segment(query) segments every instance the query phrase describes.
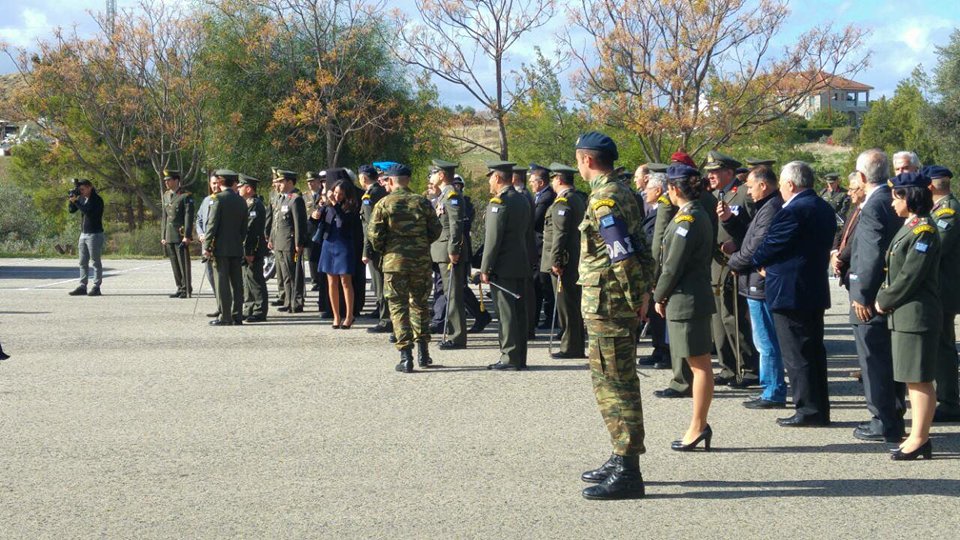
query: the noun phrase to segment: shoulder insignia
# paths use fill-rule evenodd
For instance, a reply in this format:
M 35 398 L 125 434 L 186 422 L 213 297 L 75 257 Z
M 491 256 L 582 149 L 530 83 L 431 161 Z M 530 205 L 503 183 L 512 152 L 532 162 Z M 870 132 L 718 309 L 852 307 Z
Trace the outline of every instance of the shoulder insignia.
M 360 198 L 363 200 L 367 200 L 371 199 L 371 195 L 369 194 L 365 194 Z
M 611 208 L 615 206 L 615 201 L 611 199 L 600 199 L 592 204 L 592 209 L 596 210 L 602 207 L 609 207 Z
M 935 228 L 927 223 L 921 225 L 916 227 L 912 230 L 913 234 L 917 235 L 921 234 L 925 232 L 932 233 L 936 232 Z
M 458 196 L 458 194 L 455 190 L 451 190 L 448 194 L 447 198 L 449 199 L 453 199 L 454 197 Z
M 956 214 L 956 211 L 954 209 L 947 207 L 938 210 L 934 212 L 934 216 L 936 217 L 951 216 Z
M 495 204 L 501 204 L 504 202 L 498 197 L 492 197 L 489 202 Z
M 692 215 L 686 214 L 682 214 L 684 215 L 678 215 L 674 220 L 676 223 L 689 222 L 691 223 L 695 221 L 695 219 Z
M 214 193 L 210 195 L 212 201 L 215 201 L 217 199 L 218 195 L 218 193 Z
M 568 201 L 569 200 L 565 197 L 558 197 L 555 199 L 555 203 L 567 203 Z
M 667 206 L 671 206 L 672 204 L 667 196 L 663 195 L 661 195 L 657 200 L 657 202 L 663 205 Z

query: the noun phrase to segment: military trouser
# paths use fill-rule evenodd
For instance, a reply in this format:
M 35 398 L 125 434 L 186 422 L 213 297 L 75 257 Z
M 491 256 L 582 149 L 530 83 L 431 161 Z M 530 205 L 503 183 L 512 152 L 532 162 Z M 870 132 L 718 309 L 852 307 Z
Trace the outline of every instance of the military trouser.
M 504 364 L 508 363 L 521 367 L 525 367 L 527 362 L 527 352 L 528 330 L 527 325 L 528 317 L 527 306 L 533 301 L 527 299 L 525 285 L 532 281 L 528 278 L 517 278 L 511 279 L 497 277 L 495 283 L 513 292 L 521 295 L 521 299 L 516 299 L 495 286 L 491 288 L 499 319 L 499 326 L 498 333 L 501 356 L 499 361 Z
M 215 272 L 215 284 L 217 301 L 220 314 L 219 319 L 226 322 L 232 322 L 242 316 L 243 296 L 242 257 L 226 257 L 216 256 L 214 260 Z
M 584 352 L 583 320 L 580 308 L 581 304 L 582 290 L 581 286 L 576 284 L 576 280 L 568 277 L 563 279 L 561 290 L 557 291 L 558 283 L 558 276 L 552 276 L 552 287 L 556 294 L 557 324 L 564 330 L 560 342 L 559 352 L 575 356 L 582 356 Z
M 263 273 L 264 259 L 262 256 L 256 256 L 253 261 L 246 264 L 243 268 L 244 299 L 243 310 L 243 314 L 246 316 L 267 317 L 269 303 L 266 280 Z
M 178 241 L 173 243 L 169 242 L 164 246 L 167 255 L 171 263 L 178 293 L 186 293 L 188 289 L 192 294 L 192 283 L 186 283 L 186 276 L 183 275 L 183 269 L 185 264 L 190 264 L 187 260 L 187 255 L 184 250 L 180 247 L 180 242 Z
M 391 319 L 390 312 L 384 294 L 384 275 L 379 266 L 381 261 L 379 257 L 373 256 L 368 265 L 375 298 L 375 314 L 379 324 L 384 325 L 390 323 Z
M 955 325 L 956 314 L 944 310 L 942 326 L 938 344 L 938 356 L 935 374 L 936 391 L 938 404 L 938 408 L 948 414 L 960 413 L 960 388 L 958 388 L 958 357 L 956 348 Z
M 752 333 L 749 320 L 749 309 L 746 298 L 734 292 L 733 282 L 736 278 L 728 268 L 719 269 L 714 268 L 714 286 L 722 279 L 723 285 L 720 289 L 720 295 L 715 297 L 716 311 L 712 319 L 712 330 L 714 343 L 721 366 L 720 377 L 731 378 L 736 377 L 737 365 L 737 355 L 735 348 L 738 339 L 744 379 L 759 380 L 758 354 L 752 340 Z M 737 316 L 733 316 L 736 308 Z
M 319 253 L 314 253 L 316 250 L 316 243 L 309 241 L 303 246 L 302 259 L 307 262 L 305 270 L 308 272 L 310 279 L 310 283 L 314 284 L 318 283 L 318 265 L 313 263 L 315 256 L 318 263 L 319 259 Z M 308 238 L 313 236 L 309 234 Z
M 538 307 L 536 301 L 536 291 L 533 278 L 532 274 L 522 280 L 522 288 L 513 291 L 520 293 L 522 296 L 521 300 L 525 309 L 527 334 L 529 336 L 534 336 L 538 322 Z
M 464 298 L 464 290 L 466 282 L 467 263 L 466 258 L 461 258 L 460 262 L 451 267 L 444 263 L 439 263 L 440 271 L 444 293 L 446 299 L 445 310 L 445 315 L 447 322 L 446 339 L 457 345 L 466 345 L 467 341 L 466 314 Z
M 279 279 L 278 283 L 283 292 L 284 305 L 291 310 L 302 310 L 304 305 L 304 279 L 302 265 L 301 261 L 294 262 L 295 251 L 291 250 L 289 251 L 276 251 L 276 259 Z M 301 266 L 298 271 L 298 266 Z
M 555 287 L 554 280 L 551 273 L 541 272 L 537 269 L 533 274 L 534 286 L 536 297 L 534 324 L 539 324 L 541 310 L 544 315 L 543 319 L 548 327 L 551 323 L 555 302 Z M 568 287 L 565 282 L 564 288 Z
M 284 286 L 284 269 L 280 262 L 280 252 L 274 250 L 274 256 L 275 274 L 277 285 L 277 290 L 276 297 L 280 305 L 286 305 L 286 296 Z
M 631 456 L 645 453 L 644 439 L 645 433 L 639 381 L 636 370 L 636 339 L 638 320 L 634 318 L 624 319 L 586 319 L 589 342 L 589 362 L 594 392 L 600 411 L 611 437 L 614 455 Z
M 428 343 L 430 339 L 430 313 L 428 302 L 431 285 L 429 275 L 425 272 L 404 273 L 386 272 L 384 276 L 384 295 L 388 303 L 397 349 L 404 350 L 412 348 L 414 342 Z

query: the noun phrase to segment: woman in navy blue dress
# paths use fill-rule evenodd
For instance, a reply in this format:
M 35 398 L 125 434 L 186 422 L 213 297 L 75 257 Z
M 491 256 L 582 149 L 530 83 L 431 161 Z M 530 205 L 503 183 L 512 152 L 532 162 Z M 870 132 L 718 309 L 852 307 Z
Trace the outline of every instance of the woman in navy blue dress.
M 343 181 L 332 183 L 328 190 L 328 199 L 332 205 L 323 207 L 321 211 L 320 226 L 323 230 L 323 238 L 319 270 L 327 275 L 329 297 L 334 319 L 332 327 L 349 329 L 354 321 L 354 298 L 353 275 L 356 270 L 356 240 L 355 236 L 360 219 L 358 202 L 353 189 Z M 345 304 L 345 309 L 341 310 L 341 293 Z

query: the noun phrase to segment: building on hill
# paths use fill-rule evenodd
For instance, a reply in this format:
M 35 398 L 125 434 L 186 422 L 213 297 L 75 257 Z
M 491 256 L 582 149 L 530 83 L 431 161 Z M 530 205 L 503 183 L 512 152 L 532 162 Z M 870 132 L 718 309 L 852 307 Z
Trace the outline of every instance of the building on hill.
M 864 116 L 869 109 L 871 86 L 839 76 L 821 73 L 814 75 L 815 79 L 810 93 L 798 103 L 797 107 L 791 112 L 809 120 L 817 113 L 821 111 L 827 111 L 846 115 L 851 126 L 859 126 Z M 796 84 L 807 86 L 810 81 L 811 75 L 806 73 L 798 73 L 790 77 L 785 78 L 783 84 Z

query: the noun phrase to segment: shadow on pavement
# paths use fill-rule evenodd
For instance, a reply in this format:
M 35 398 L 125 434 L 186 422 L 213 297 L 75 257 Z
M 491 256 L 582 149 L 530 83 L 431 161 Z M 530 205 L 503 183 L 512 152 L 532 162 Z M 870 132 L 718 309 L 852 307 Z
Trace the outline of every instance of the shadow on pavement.
M 74 266 L 63 267 L 59 266 L 15 266 L 11 267 L 0 267 L 0 279 L 68 279 L 78 277 L 78 268 Z M 105 267 L 102 272 L 107 273 L 114 269 Z
M 788 497 L 859 497 L 936 495 L 954 497 L 960 492 L 960 480 L 903 478 L 899 479 L 880 479 L 874 480 L 853 478 L 851 479 L 833 479 L 786 481 L 699 481 L 671 482 L 646 482 L 646 486 L 676 486 L 687 489 L 702 489 L 706 490 L 674 494 L 648 494 L 646 499 L 724 499 Z

